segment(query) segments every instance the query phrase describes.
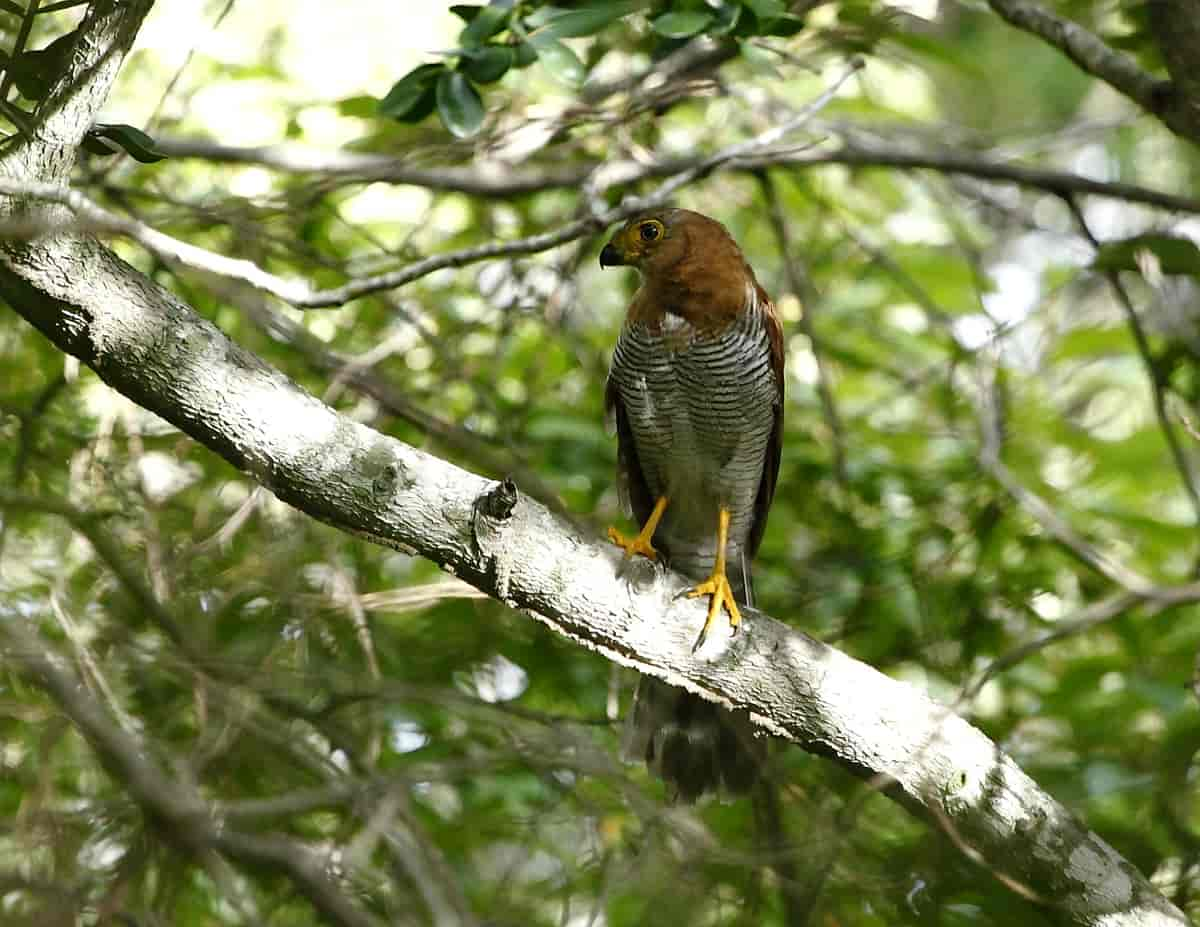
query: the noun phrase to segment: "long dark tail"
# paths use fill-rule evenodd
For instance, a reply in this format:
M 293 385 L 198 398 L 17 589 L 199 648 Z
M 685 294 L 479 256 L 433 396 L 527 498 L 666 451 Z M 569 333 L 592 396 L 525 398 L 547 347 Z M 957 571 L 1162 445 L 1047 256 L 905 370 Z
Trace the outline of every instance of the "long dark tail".
M 724 789 L 736 793 L 749 792 L 759 776 L 766 750 L 766 739 L 753 737 L 754 728 L 747 713 L 730 711 L 653 678 L 643 676 L 639 681 L 633 708 L 627 721 L 624 754 L 629 760 L 642 760 L 673 789 L 681 800 L 691 802 L 706 792 Z M 742 556 L 730 557 L 727 572 L 736 600 L 752 606 L 753 598 L 749 565 Z M 704 577 L 712 564 L 671 563 L 687 575 Z M 722 633 L 715 626 L 712 633 Z

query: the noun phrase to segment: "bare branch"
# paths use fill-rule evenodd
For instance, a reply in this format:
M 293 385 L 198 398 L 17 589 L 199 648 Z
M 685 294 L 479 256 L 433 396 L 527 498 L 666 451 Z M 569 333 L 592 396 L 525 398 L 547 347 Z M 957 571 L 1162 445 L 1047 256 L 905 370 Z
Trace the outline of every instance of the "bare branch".
M 43 639 L 28 632 L 17 619 L 0 620 L 0 651 L 6 660 L 37 683 L 56 703 L 93 747 L 106 767 L 119 780 L 148 815 L 163 823 L 165 832 L 186 852 L 202 856 L 215 850 L 238 860 L 279 870 L 302 892 L 322 915 L 340 927 L 374 927 L 378 922 L 355 907 L 326 873 L 324 862 L 313 850 L 287 837 L 243 834 L 216 824 L 214 814 L 192 788 L 169 778 L 153 758 L 155 752 L 138 737 L 122 729 L 87 695 L 87 689 Z
M 297 308 L 322 308 L 341 305 L 355 298 L 405 285 L 437 270 L 461 267 L 487 259 L 542 252 L 581 238 L 666 199 L 681 186 L 720 168 L 758 172 L 770 166 L 790 166 L 799 169 L 832 164 L 931 170 L 1026 186 L 1060 194 L 1092 194 L 1189 214 L 1200 214 L 1200 201 L 1122 183 L 1106 183 L 1075 175 L 992 162 L 964 155 L 916 153 L 848 147 L 830 152 L 754 152 L 741 144 L 707 159 L 662 162 L 617 176 L 609 172 L 597 190 L 651 176 L 667 176 L 671 179 L 646 197 L 628 201 L 613 210 L 572 221 L 554 230 L 506 242 L 489 243 L 426 257 L 396 271 L 355 279 L 341 287 L 315 291 L 303 280 L 283 278 L 265 271 L 251 261 L 229 258 L 172 237 L 144 223 L 106 210 L 78 191 L 51 184 L 0 177 L 0 192 L 61 204 L 71 209 L 80 221 L 70 227 L 127 236 L 161 258 L 195 270 L 246 283 Z M 549 175 L 525 176 L 504 190 L 511 191 L 525 185 L 538 190 L 556 186 L 559 180 L 572 179 L 571 187 L 596 179 L 597 168 L 588 168 L 557 179 Z M 468 181 L 439 172 L 425 181 L 438 189 L 469 189 Z M 50 231 L 43 222 L 25 233 L 38 234 Z
M 162 139 L 157 146 L 177 157 L 195 157 L 217 162 L 256 164 L 291 173 L 312 173 L 353 182 L 381 181 L 419 186 L 434 190 L 500 198 L 548 190 L 578 188 L 609 189 L 678 173 L 696 165 L 700 158 L 662 158 L 646 163 L 619 161 L 519 168 L 500 163 L 479 162 L 469 167 L 418 168 L 395 156 L 346 152 L 326 152 L 291 144 L 245 148 L 192 139 Z M 799 168 L 839 165 L 927 170 L 1028 187 L 1054 193 L 1095 195 L 1188 214 L 1200 214 L 1200 200 L 1126 183 L 1100 181 L 1072 173 L 1030 167 L 959 151 L 927 151 L 847 142 L 836 148 L 767 151 L 726 165 L 727 170 L 756 172 L 766 167 L 790 165 Z
M 675 191 L 729 163 L 774 145 L 804 125 L 831 101 L 841 86 L 863 66 L 857 58 L 827 89 L 787 121 L 743 142 L 736 143 L 673 174 L 648 196 L 632 199 L 604 213 L 587 215 L 551 231 L 508 242 L 489 243 L 424 258 L 398 270 L 357 279 L 335 288 L 315 292 L 303 281 L 284 279 L 268 272 L 249 261 L 229 258 L 200 248 L 160 232 L 143 222 L 111 213 L 77 191 L 51 184 L 0 178 L 0 193 L 30 197 L 66 205 L 92 229 L 125 234 L 161 258 L 190 267 L 247 283 L 300 309 L 336 307 L 362 296 L 399 287 L 441 269 L 459 267 L 486 259 L 545 251 L 607 227 L 652 206 L 666 202 Z
M 217 163 L 252 164 L 287 173 L 309 174 L 361 183 L 382 182 L 411 185 L 484 197 L 506 197 L 578 186 L 597 168 L 592 163 L 545 166 L 534 169 L 517 168 L 498 162 L 475 163 L 468 167 L 419 167 L 404 158 L 389 155 L 344 151 L 328 152 L 297 144 L 239 147 L 200 139 L 163 137 L 156 139 L 156 148 L 173 158 L 196 158 Z M 642 172 L 641 166 L 628 162 L 614 174 Z
M 1121 592 L 1089 605 L 1073 616 L 1056 622 L 1053 630 L 1011 650 L 994 659 L 963 688 L 956 703 L 961 705 L 971 701 L 989 680 L 1046 648 L 1121 617 L 1140 604 L 1146 617 L 1153 617 L 1174 606 L 1200 601 L 1200 582 L 1171 588 L 1167 586 L 1154 587 L 1145 594 Z
M 1158 117 L 1174 132 L 1193 141 L 1200 141 L 1200 128 L 1194 120 L 1181 118 L 1181 114 L 1171 103 L 1176 91 L 1171 82 L 1157 78 L 1141 69 L 1131 57 L 1111 47 L 1100 38 L 1077 23 L 1061 17 L 1028 0 L 988 0 L 989 6 L 1000 16 L 1015 27 L 1033 35 L 1060 51 L 1085 72 L 1100 79 L 1150 113 Z
M 830 376 L 823 343 L 815 328 L 814 316 L 818 311 L 819 297 L 801 262 L 801 258 L 793 249 L 789 227 L 780 202 L 777 187 L 769 173 L 765 171 L 759 175 L 763 196 L 791 290 L 801 302 L 800 328 L 809 340 L 815 363 L 817 376 L 816 386 L 824 417 L 830 433 L 833 455 L 833 473 L 844 491 L 848 485 L 845 445 L 845 432 L 830 382 Z

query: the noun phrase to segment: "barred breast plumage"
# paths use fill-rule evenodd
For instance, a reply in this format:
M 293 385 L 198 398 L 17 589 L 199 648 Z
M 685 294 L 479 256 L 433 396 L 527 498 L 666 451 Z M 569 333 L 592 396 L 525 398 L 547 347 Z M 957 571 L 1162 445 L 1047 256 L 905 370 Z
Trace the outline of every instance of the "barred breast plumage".
M 726 505 L 731 513 L 727 556 L 734 565 L 741 563 L 755 515 L 754 504 L 763 475 L 768 442 L 773 427 L 778 392 L 763 314 L 755 289 L 746 288 L 747 309 L 717 330 L 699 329 L 680 317 L 667 315 L 657 327 L 631 320 L 625 324 L 614 352 L 610 376 L 624 407 L 641 469 L 652 498 L 670 497 L 654 541 L 669 555 L 671 566 L 694 578 L 704 579 L 716 553 L 714 527 L 718 505 Z

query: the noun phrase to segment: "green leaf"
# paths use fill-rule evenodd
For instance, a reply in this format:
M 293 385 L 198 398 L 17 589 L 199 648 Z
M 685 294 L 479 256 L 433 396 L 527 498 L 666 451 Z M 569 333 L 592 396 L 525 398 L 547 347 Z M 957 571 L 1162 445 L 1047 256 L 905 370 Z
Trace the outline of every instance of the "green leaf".
M 532 42 L 525 41 L 518 44 L 514 47 L 514 63 L 517 68 L 525 68 L 537 60 L 537 52 Z
M 557 40 L 537 34 L 530 40 L 541 62 L 556 80 L 573 87 L 582 84 L 586 76 L 586 69 L 583 63 L 568 46 Z
M 380 102 L 377 109 L 380 114 L 403 121 L 414 122 L 423 118 L 432 110 L 433 92 L 438 79 L 446 70 L 442 64 L 426 64 L 415 68 L 397 82 Z
M 1165 234 L 1149 233 L 1106 244 L 1102 246 L 1092 264 L 1093 269 L 1104 271 L 1140 271 L 1138 255 L 1143 252 L 1148 252 L 1157 258 L 1163 273 L 1170 274 L 1188 275 L 1200 278 L 1200 248 L 1190 239 Z
M 76 34 L 72 32 L 60 37 L 41 50 L 27 50 L 15 59 L 4 63 L 18 89 L 27 99 L 36 100 L 43 99 L 65 68 L 75 45 Z
M 740 54 L 756 74 L 765 75 L 776 78 L 781 75 L 778 67 L 779 57 L 767 49 L 743 40 L 739 43 Z
M 137 128 L 124 124 L 97 124 L 89 131 L 89 135 L 109 140 L 124 149 L 131 157 L 142 163 L 154 163 L 165 159 L 166 155 L 156 149 L 156 143 L 152 137 Z
M 1117 357 L 1128 356 L 1132 346 L 1128 329 L 1123 326 L 1110 326 L 1108 327 L 1086 327 L 1073 330 L 1059 338 L 1053 348 L 1051 356 L 1056 361 L 1084 358 L 1092 360 L 1104 357 Z
M 439 78 L 436 89 L 436 101 L 439 114 L 443 123 L 450 132 L 457 137 L 463 138 L 474 134 L 479 128 L 483 121 L 485 111 L 480 97 L 474 86 L 463 73 L 455 71 L 447 71 Z
M 696 11 L 667 12 L 652 21 L 651 26 L 655 32 L 665 37 L 678 39 L 687 38 L 697 34 L 707 27 L 712 21 L 713 17 L 708 13 Z
M 714 24 L 710 31 L 714 34 L 727 34 L 731 32 L 738 26 L 743 8 L 739 6 L 730 4 L 721 6 L 716 12 Z
M 366 95 L 356 95 L 338 101 L 336 106 L 338 115 L 368 119 L 376 117 L 379 113 L 379 102 L 376 98 Z
M 782 0 L 742 0 L 743 4 L 747 7 L 761 20 L 765 21 L 786 14 L 786 7 Z
M 460 69 L 472 80 L 478 83 L 490 83 L 498 80 L 513 66 L 515 55 L 513 47 L 505 45 L 489 44 L 475 50 L 465 51 Z
M 474 19 L 484 7 L 476 5 L 465 5 L 459 4 L 450 6 L 449 11 L 459 17 L 468 23 L 472 22 Z
M 550 18 L 538 32 L 556 38 L 591 36 L 598 32 L 611 23 L 635 11 L 643 4 L 629 0 L 600 4 L 564 12 Z
M 123 149 L 107 140 L 87 132 L 84 137 L 81 143 L 81 147 L 86 151 L 91 154 L 99 156 L 110 156 L 117 153 Z
M 465 46 L 478 46 L 507 27 L 512 11 L 493 4 L 482 8 L 473 17 L 470 22 L 462 31 L 460 35 L 460 43 Z
M 764 36 L 789 37 L 803 30 L 805 22 L 803 17 L 788 13 L 772 19 L 764 25 L 759 34 Z

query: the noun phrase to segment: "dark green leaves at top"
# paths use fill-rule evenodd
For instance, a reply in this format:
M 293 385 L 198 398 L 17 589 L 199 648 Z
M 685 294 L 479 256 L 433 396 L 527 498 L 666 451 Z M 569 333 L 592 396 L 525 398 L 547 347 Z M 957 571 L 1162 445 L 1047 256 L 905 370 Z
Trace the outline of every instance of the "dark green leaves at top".
M 1155 257 L 1163 273 L 1169 274 L 1188 275 L 1200 278 L 1200 249 L 1191 239 L 1165 234 L 1149 233 L 1109 243 L 1102 246 L 1092 264 L 1094 269 L 1102 271 L 1141 271 L 1139 254 L 1146 252 Z
M 83 147 L 91 153 L 104 155 L 115 153 L 115 149 L 122 149 L 140 163 L 153 163 L 165 159 L 166 155 L 157 150 L 156 143 L 153 138 L 144 132 L 132 126 L 124 124 L 104 124 L 98 123 L 89 130 L 83 141 Z
M 494 44 L 489 44 L 476 49 L 464 49 L 460 69 L 472 80 L 479 83 L 489 83 L 499 80 L 514 64 L 516 55 L 513 46 Z
M 541 63 L 555 79 L 569 86 L 577 86 L 583 83 L 586 76 L 586 67 L 574 52 L 564 43 L 552 37 L 538 33 L 531 37 L 529 44 L 534 48 Z
M 380 102 L 378 109 L 380 114 L 406 122 L 418 122 L 432 111 L 435 103 L 435 88 L 439 78 L 446 70 L 442 64 L 427 64 L 415 68 L 398 81 Z
M 635 0 L 624 0 L 624 2 L 613 2 L 599 3 L 572 10 L 561 12 L 551 16 L 538 28 L 538 34 L 561 38 L 590 36 L 600 31 L 611 23 L 633 12 L 643 5 Z
M 743 37 L 754 35 L 787 37 L 799 32 L 804 26 L 804 18 L 787 12 L 787 4 L 780 0 L 742 0 L 743 7 L 753 13 L 753 21 L 749 22 L 743 21 L 743 25 L 736 34 Z
M 511 0 L 494 0 L 487 4 L 459 4 L 449 8 L 465 22 L 455 54 L 459 61 L 419 66 L 399 80 L 379 104 L 378 113 L 405 122 L 419 122 L 436 109 L 446 128 L 456 136 L 466 137 L 477 131 L 485 116 L 478 86 L 498 81 L 513 68 L 524 68 L 537 59 L 554 79 L 570 87 L 579 87 L 587 77 L 587 66 L 562 39 L 595 35 L 619 19 L 648 9 L 648 0 L 594 0 L 568 8 L 551 4 L 518 4 Z M 790 35 L 803 25 L 801 18 L 789 15 L 782 0 L 715 0 L 705 10 L 684 2 L 650 19 L 651 30 L 670 42 L 681 42 L 702 33 L 714 35 Z
M 787 11 L 783 0 L 743 0 L 743 5 L 748 8 L 761 20 L 767 20 L 784 15 Z
M 701 32 L 714 21 L 712 15 L 706 12 L 698 11 L 673 11 L 661 15 L 652 20 L 651 25 L 655 32 L 667 38 L 676 39 L 688 38 Z
M 481 8 L 470 17 L 470 21 L 460 34 L 460 43 L 466 47 L 478 46 L 508 27 L 513 11 L 510 4 L 493 3 Z M 460 16 L 464 14 L 456 10 Z
M 443 123 L 450 132 L 460 138 L 474 134 L 482 124 L 485 112 L 479 93 L 465 75 L 456 71 L 445 71 L 438 80 L 436 87 L 436 102 L 438 111 Z

